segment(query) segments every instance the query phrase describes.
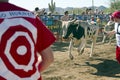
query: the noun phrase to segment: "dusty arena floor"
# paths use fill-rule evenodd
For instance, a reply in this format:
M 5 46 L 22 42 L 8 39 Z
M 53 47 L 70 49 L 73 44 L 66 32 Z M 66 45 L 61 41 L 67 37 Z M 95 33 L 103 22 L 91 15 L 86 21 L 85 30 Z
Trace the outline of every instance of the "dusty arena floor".
M 115 58 L 115 42 L 110 45 L 106 44 L 108 43 L 103 44 L 99 43 L 96 44 L 94 53 L 92 58 L 89 57 L 90 47 L 90 45 L 87 46 L 83 54 L 78 56 L 76 48 L 73 49 L 74 60 L 70 60 L 68 56 L 68 43 L 65 43 L 57 42 L 52 46 L 54 53 L 55 60 L 54 62 L 47 70 L 42 73 L 43 76 L 43 80 L 120 80 L 120 64 L 118 64 Z

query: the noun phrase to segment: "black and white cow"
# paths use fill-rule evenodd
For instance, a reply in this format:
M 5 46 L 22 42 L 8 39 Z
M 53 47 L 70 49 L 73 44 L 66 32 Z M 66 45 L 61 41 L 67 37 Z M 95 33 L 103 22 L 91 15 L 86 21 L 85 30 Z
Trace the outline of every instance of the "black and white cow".
M 96 40 L 98 35 L 99 27 L 97 24 L 93 24 L 86 22 L 88 21 L 82 21 L 78 20 L 73 23 L 69 23 L 68 29 L 70 27 L 74 27 L 72 30 L 71 28 L 72 32 L 71 32 L 73 36 L 71 38 L 69 46 L 69 55 L 70 59 L 73 59 L 72 51 L 72 47 L 75 45 L 73 44 L 78 45 L 78 54 L 82 54 L 86 45 L 87 41 L 87 40 L 91 40 L 92 41 L 91 48 L 90 57 L 92 57 L 93 52 L 95 44 L 96 44 Z M 76 31 L 74 31 L 75 28 Z M 74 24 L 76 25 L 73 25 Z
M 75 19 L 71 20 L 65 21 L 61 21 L 62 23 L 62 27 L 61 25 L 62 29 L 62 37 L 66 35 L 67 29 L 69 25 L 75 21 L 77 20 Z
M 105 25 L 103 33 L 103 38 L 102 43 L 105 43 L 107 38 L 108 38 L 108 44 L 111 44 L 112 39 L 115 38 L 115 35 L 112 35 L 108 36 L 107 33 L 108 32 L 113 30 L 114 28 L 114 24 L 116 24 L 112 21 L 110 21 Z

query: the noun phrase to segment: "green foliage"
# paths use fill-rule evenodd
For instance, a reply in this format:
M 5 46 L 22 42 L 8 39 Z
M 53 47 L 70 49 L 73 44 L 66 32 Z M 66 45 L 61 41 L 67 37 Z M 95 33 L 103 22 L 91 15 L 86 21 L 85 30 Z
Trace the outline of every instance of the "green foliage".
M 71 14 L 75 14 L 80 15 L 84 10 L 80 8 L 74 8 L 73 10 L 69 10 L 70 15 Z
M 120 10 L 120 0 L 112 0 L 110 4 L 110 8 L 113 13 L 115 10 Z
M 54 0 L 51 0 L 51 4 L 49 3 L 48 2 L 49 10 L 52 14 L 53 13 L 55 12 L 55 7 L 56 9 L 55 2 L 52 1 Z
M 109 8 L 105 9 L 104 12 L 106 14 L 110 14 L 108 13 L 114 12 Z
M 108 8 L 105 10 L 103 11 L 106 13 L 112 13 L 117 10 L 120 10 L 120 0 L 110 0 L 110 8 Z

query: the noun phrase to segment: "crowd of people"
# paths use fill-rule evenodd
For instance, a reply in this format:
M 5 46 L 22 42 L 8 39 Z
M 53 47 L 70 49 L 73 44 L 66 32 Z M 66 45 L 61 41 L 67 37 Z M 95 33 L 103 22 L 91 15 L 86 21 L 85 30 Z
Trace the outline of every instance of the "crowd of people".
M 40 10 L 36 11 L 36 7 L 35 10 L 35 15 L 36 13 L 37 12 L 37 14 L 39 14 L 40 19 L 48 26 L 55 24 L 54 23 L 54 21 L 58 20 L 58 21 L 62 20 L 60 21 L 71 20 L 75 19 L 79 20 L 88 21 L 86 20 L 91 20 L 95 22 L 101 23 L 104 22 L 108 22 L 109 20 L 109 15 L 111 14 L 103 14 L 105 13 L 101 10 L 96 9 L 93 11 L 92 9 L 88 9 L 88 7 L 85 11 L 78 15 L 79 14 L 70 14 L 69 11 L 65 11 L 64 14 L 59 15 L 51 13 L 52 12 L 46 12 L 46 10 L 44 9 L 38 9 Z M 68 16 L 65 16 L 66 15 Z

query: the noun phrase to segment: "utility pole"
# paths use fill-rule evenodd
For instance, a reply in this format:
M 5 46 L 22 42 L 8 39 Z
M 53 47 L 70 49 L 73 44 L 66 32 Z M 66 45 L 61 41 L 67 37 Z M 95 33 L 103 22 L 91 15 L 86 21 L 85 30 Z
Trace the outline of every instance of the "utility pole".
M 92 8 L 94 12 L 94 0 L 92 0 Z

